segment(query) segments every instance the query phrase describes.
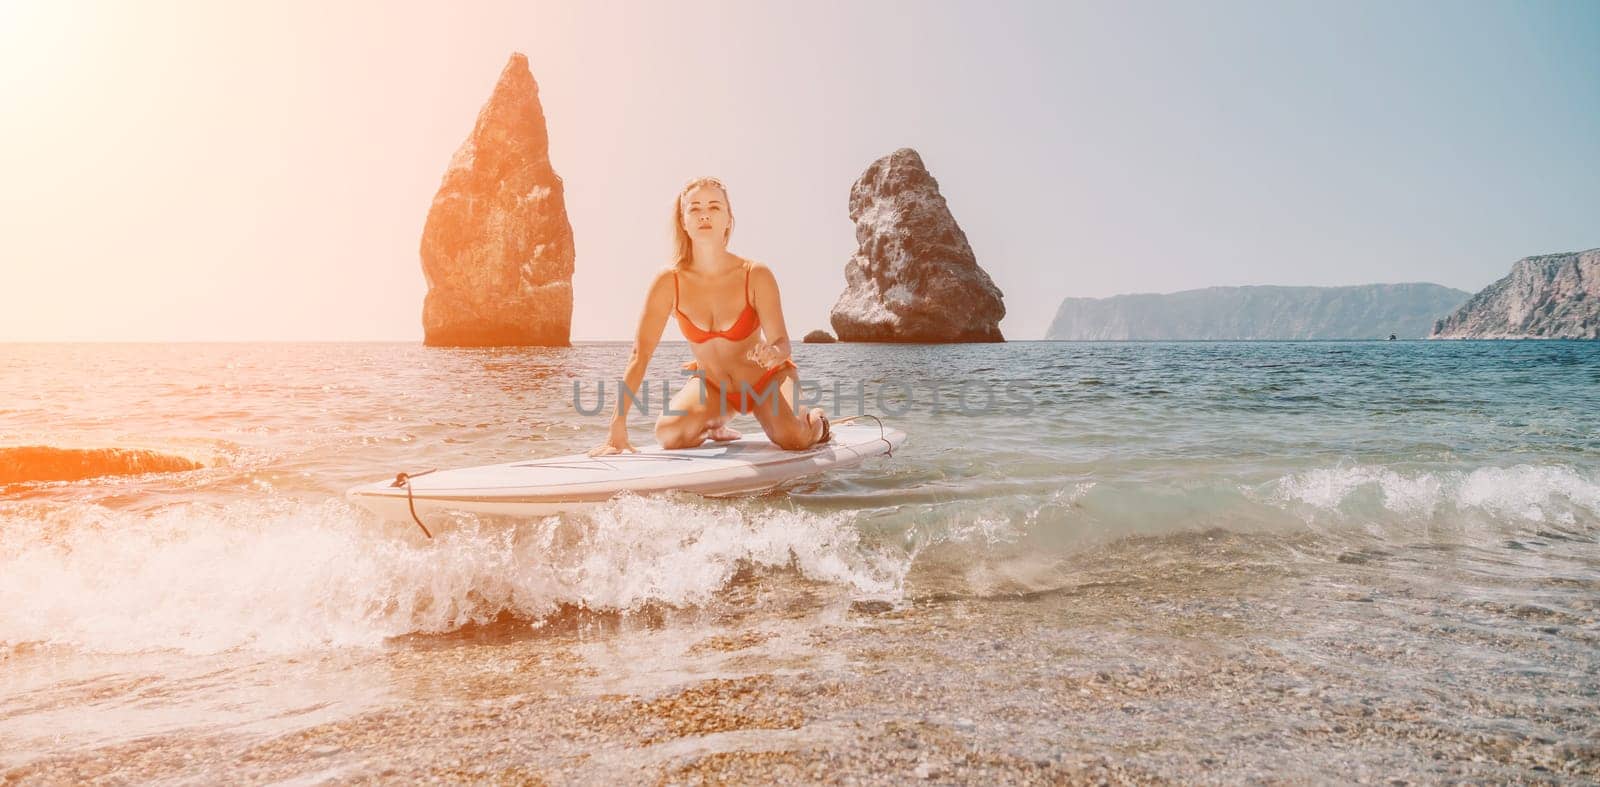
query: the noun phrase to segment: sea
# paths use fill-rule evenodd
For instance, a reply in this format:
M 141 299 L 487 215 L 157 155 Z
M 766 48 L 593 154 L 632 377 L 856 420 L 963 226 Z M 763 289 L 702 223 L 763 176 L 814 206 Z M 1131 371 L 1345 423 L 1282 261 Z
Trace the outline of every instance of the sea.
M 835 418 L 866 412 L 909 436 L 893 454 L 743 499 L 626 495 L 588 510 L 527 519 L 435 514 L 429 540 L 412 521 L 384 521 L 344 500 L 346 488 L 408 472 L 580 453 L 605 437 L 600 391 L 613 398 L 630 346 L 596 341 L 563 348 L 442 349 L 404 343 L 0 344 L 0 782 L 318 783 L 429 780 L 510 783 L 1006 783 L 1452 780 L 1587 783 L 1600 777 L 1600 342 L 1020 342 L 954 345 L 802 344 L 793 351 L 809 393 Z M 662 386 L 678 387 L 687 344 L 661 344 L 646 375 L 653 399 L 631 418 L 634 445 L 648 445 Z M 750 415 L 731 425 L 760 432 Z

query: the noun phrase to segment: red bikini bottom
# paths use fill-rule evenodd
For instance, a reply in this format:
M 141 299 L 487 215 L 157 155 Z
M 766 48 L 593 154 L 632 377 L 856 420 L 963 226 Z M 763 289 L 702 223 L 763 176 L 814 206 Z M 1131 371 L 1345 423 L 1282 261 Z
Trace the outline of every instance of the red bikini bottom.
M 756 395 L 749 396 L 742 385 L 739 390 L 723 393 L 719 387 L 708 378 L 702 377 L 708 400 L 723 399 L 726 403 L 725 411 L 729 410 L 739 413 L 750 413 L 758 403 L 772 406 L 772 402 L 776 401 L 778 388 L 773 382 L 773 378 L 786 369 L 798 369 L 791 357 L 765 371 L 755 384 L 748 389 Z M 766 390 L 771 384 L 771 391 Z

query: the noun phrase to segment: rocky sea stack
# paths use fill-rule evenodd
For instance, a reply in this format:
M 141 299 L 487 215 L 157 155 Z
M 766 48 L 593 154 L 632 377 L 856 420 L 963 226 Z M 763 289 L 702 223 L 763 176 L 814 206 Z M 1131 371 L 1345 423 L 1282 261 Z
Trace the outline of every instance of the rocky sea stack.
M 846 288 L 830 312 L 830 321 L 839 341 L 951 343 L 1005 341 L 997 325 L 1005 314 L 1001 292 L 977 262 L 974 253 L 917 152 L 905 147 L 872 163 L 850 189 L 849 216 L 855 224 L 858 248 L 845 267 Z
M 421 244 L 421 260 L 428 287 L 423 309 L 424 343 L 433 346 L 569 345 L 573 297 L 574 243 L 564 203 L 564 187 L 549 161 L 547 127 L 526 56 L 516 53 L 510 58 L 468 138 L 454 154 L 428 214 Z
M 833 343 L 837 341 L 832 334 L 825 330 L 818 329 L 808 332 L 802 339 L 802 343 Z
M 1507 276 L 1483 289 L 1453 313 L 1437 322 L 1431 338 L 1476 339 L 1600 339 L 1600 248 L 1585 251 L 1527 257 L 1515 263 Z

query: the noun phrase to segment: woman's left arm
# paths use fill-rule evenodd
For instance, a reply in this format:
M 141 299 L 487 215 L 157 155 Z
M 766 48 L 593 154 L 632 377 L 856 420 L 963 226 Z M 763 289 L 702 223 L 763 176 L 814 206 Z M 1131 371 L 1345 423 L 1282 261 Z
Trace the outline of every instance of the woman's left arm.
M 759 318 L 765 341 L 752 348 L 749 357 L 763 367 L 771 367 L 791 357 L 792 350 L 784 319 L 778 285 L 774 274 L 765 264 L 753 262 L 751 270 L 751 300 Z

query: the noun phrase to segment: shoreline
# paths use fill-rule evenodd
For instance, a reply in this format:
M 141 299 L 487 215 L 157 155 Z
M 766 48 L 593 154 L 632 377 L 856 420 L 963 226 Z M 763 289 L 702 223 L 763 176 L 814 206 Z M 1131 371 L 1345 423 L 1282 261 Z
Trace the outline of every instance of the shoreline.
M 0 771 L 6 781 L 191 779 L 224 772 L 235 782 L 444 780 L 480 783 L 706 783 L 732 781 L 881 784 L 918 780 L 967 783 L 1239 782 L 1280 779 L 1289 760 L 1297 773 L 1358 781 L 1584 779 L 1600 778 L 1599 679 L 1567 645 L 1594 646 L 1595 582 L 1562 605 L 1531 608 L 1451 600 L 1469 575 L 1436 550 L 1286 567 L 1260 558 L 1241 537 L 1218 533 L 1195 541 L 1205 561 L 1169 563 L 1143 581 L 1120 570 L 1140 563 L 1146 544 L 1125 544 L 1082 560 L 1083 581 L 1042 594 L 920 599 L 899 606 L 855 603 L 835 588 L 778 572 L 743 577 L 706 607 L 614 615 L 573 612 L 542 628 L 511 620 L 449 635 L 405 637 L 320 679 L 356 671 L 381 673 L 391 692 L 374 706 L 338 718 L 269 734 L 231 735 L 222 730 L 177 732 L 47 755 Z M 1414 576 L 1381 570 L 1378 562 L 1420 560 Z M 1426 639 L 1398 642 L 1390 635 L 1420 627 Z M 1463 614 L 1484 617 L 1463 628 Z

